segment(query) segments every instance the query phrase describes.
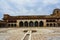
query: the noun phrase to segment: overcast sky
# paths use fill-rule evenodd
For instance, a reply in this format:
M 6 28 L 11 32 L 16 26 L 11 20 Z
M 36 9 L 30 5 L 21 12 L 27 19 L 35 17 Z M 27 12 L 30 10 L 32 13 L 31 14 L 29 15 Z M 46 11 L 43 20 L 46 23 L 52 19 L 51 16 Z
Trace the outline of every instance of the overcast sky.
M 52 13 L 53 9 L 58 8 L 60 8 L 60 0 L 0 0 L 0 20 L 3 16 L 3 14 L 16 15 L 48 15 Z

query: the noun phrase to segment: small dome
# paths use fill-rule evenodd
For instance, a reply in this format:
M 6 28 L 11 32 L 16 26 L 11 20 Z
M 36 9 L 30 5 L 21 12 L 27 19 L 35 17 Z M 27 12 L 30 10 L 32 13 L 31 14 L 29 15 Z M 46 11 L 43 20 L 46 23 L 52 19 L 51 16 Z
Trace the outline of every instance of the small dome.
M 59 8 L 55 8 L 57 9 L 53 9 L 56 10 L 60 10 Z
M 53 10 L 53 14 L 59 13 L 60 11 L 60 9 L 57 8 Z

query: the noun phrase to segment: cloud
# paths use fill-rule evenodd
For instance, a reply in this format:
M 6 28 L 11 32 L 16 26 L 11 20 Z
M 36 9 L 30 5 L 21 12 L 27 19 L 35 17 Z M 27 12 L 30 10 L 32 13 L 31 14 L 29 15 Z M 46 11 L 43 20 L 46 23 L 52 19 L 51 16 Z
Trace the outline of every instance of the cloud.
M 60 2 L 57 0 L 43 0 L 43 3 L 47 5 L 48 3 L 48 5 L 52 4 L 56 4 Z
M 6 13 L 11 15 L 44 15 L 45 14 L 45 15 L 52 12 L 50 10 L 54 9 L 54 8 L 59 7 L 60 8 L 60 6 L 58 5 L 57 4 L 60 4 L 59 2 L 59 0 L 0 0 L 0 10 L 3 14 Z M 55 6 L 56 4 L 57 6 Z M 54 6 L 55 6 L 55 7 Z

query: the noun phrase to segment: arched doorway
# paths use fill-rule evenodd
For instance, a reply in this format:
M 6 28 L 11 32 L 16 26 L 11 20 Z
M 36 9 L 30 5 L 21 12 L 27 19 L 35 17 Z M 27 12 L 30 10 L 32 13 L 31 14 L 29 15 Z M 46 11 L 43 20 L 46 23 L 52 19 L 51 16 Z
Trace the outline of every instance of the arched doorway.
M 47 22 L 47 27 L 49 27 L 49 24 Z
M 60 27 L 60 23 L 57 23 L 58 27 Z
M 2 23 L 0 23 L 0 27 L 2 28 L 6 27 L 6 24 Z
M 22 20 L 19 24 L 20 27 L 23 27 L 23 23 Z
M 13 27 L 13 24 L 11 24 L 11 27 Z
M 54 22 L 54 28 L 56 24 Z
M 8 24 L 8 27 L 12 26 L 10 25 L 12 24 Z
M 52 24 L 50 24 L 50 27 L 52 27 Z
M 15 27 L 18 25 L 14 24 L 14 28 Z
M 35 25 L 34 23 L 35 27 L 38 27 L 38 21 L 35 21 Z
M 33 22 L 31 20 L 29 23 L 30 28 L 31 27 L 33 27 Z
M 44 25 L 43 21 L 40 21 L 39 24 L 40 27 L 43 27 Z
M 25 28 L 26 27 L 28 27 L 28 22 L 26 20 L 24 23 Z

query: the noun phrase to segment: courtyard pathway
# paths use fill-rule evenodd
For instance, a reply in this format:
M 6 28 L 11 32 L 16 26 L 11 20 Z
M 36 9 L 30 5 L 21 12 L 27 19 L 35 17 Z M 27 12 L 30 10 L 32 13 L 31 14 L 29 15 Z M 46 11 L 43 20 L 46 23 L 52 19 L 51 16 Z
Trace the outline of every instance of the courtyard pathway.
M 0 40 L 60 40 L 60 28 L 56 27 L 58 28 L 52 28 L 54 27 L 48 28 L 50 27 L 46 28 L 0 28 Z M 24 30 L 27 30 L 27 32 L 24 32 Z

